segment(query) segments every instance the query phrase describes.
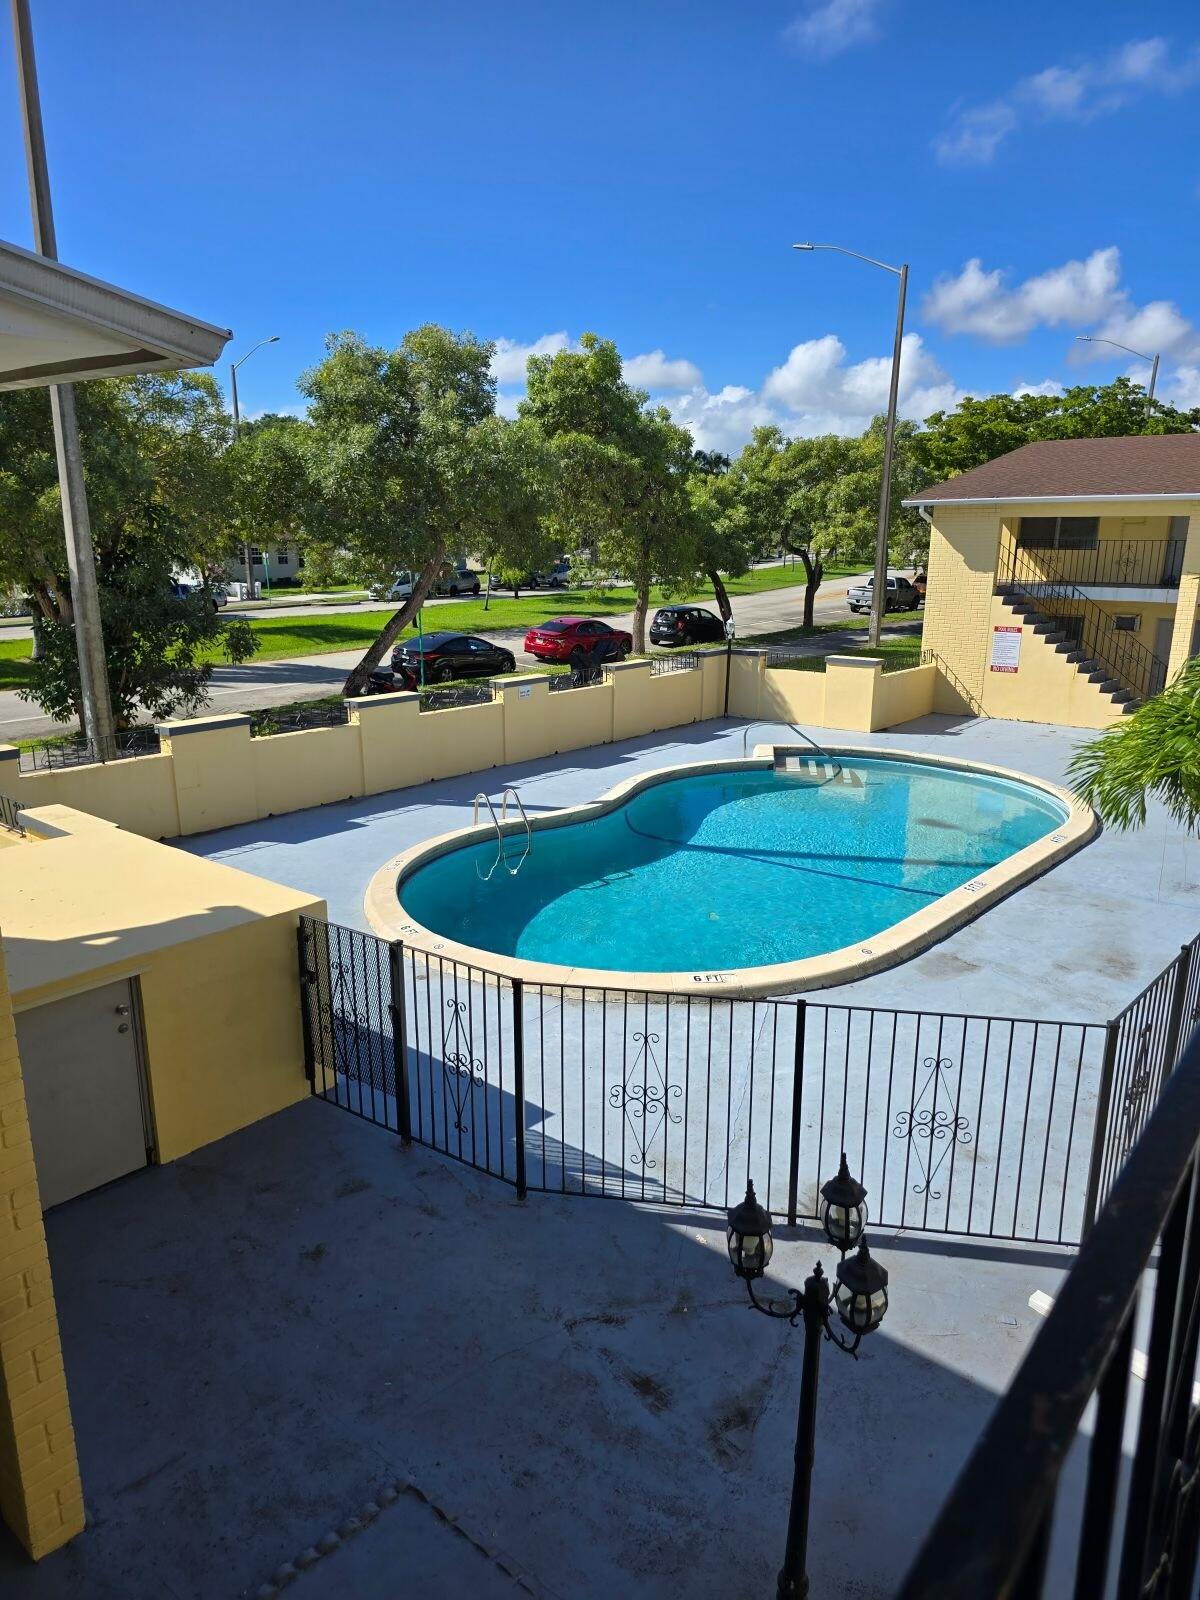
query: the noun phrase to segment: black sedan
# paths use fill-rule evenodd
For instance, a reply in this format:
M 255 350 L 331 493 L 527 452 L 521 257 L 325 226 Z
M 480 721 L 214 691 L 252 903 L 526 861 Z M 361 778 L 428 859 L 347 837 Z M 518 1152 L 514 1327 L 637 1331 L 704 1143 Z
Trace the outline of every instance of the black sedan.
M 704 642 L 725 641 L 726 636 L 724 624 L 718 616 L 704 608 L 686 605 L 663 607 L 656 611 L 649 632 L 650 642 L 662 646 L 688 646 Z
M 398 678 L 409 685 L 419 684 L 423 679 L 427 683 L 442 683 L 455 679 L 497 675 L 514 672 L 516 664 L 512 651 L 479 637 L 452 632 L 431 632 L 399 643 L 392 653 L 392 667 Z

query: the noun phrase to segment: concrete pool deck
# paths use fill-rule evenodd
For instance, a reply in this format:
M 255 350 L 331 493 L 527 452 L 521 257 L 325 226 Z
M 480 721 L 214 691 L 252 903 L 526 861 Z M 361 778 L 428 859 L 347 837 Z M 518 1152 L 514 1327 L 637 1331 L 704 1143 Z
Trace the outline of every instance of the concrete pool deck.
M 1200 929 L 1200 846 L 1155 805 L 1145 828 L 1127 835 L 1104 830 L 1083 849 L 927 950 L 898 966 L 823 993 L 862 1004 L 1023 1017 L 1102 1021 L 1119 1011 Z M 186 840 L 181 847 L 327 898 L 331 920 L 367 930 L 363 897 L 372 876 L 392 856 L 452 829 L 470 825 L 474 793 L 516 785 L 530 814 L 589 802 L 629 777 L 687 760 L 738 758 L 757 743 L 791 738 L 787 725 L 728 720 L 440 781 L 395 793 L 289 814 Z M 856 745 L 930 753 L 1003 766 L 1062 784 L 1073 748 L 1090 736 L 1084 731 L 1036 724 L 930 716 L 886 733 L 852 735 Z M 833 731 L 806 728 L 818 740 L 837 741 Z

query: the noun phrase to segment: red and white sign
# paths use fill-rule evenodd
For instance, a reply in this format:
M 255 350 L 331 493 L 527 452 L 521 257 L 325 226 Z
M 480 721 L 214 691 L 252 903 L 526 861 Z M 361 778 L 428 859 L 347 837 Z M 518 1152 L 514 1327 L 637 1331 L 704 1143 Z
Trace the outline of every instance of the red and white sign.
M 990 666 L 992 672 L 1016 673 L 1019 667 L 1022 633 L 1021 626 L 998 626 L 993 627 L 993 635 Z

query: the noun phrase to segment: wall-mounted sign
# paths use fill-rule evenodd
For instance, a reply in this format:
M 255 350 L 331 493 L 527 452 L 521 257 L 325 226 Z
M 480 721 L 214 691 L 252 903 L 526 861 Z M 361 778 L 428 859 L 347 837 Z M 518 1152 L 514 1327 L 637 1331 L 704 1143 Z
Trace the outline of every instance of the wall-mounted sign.
M 518 688 L 518 697 L 521 699 L 527 699 L 531 697 L 532 690 L 530 685 L 523 685 Z
M 1016 673 L 1019 667 L 1022 633 L 1021 626 L 1003 626 L 997 625 L 993 630 L 990 670 L 994 672 Z

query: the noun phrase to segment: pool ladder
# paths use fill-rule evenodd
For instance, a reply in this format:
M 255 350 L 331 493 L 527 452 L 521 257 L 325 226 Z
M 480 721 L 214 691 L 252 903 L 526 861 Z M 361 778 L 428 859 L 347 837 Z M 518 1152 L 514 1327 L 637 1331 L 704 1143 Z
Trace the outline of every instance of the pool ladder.
M 516 876 L 532 849 L 532 831 L 529 819 L 518 791 L 513 786 L 506 786 L 501 793 L 501 810 L 498 818 L 491 798 L 482 791 L 476 794 L 473 805 L 473 826 L 479 825 L 481 804 L 486 807 L 496 831 L 497 854 L 487 871 L 482 871 L 480 863 L 476 861 L 476 874 L 483 881 L 489 881 L 498 866 L 503 865 L 510 876 Z M 508 820 L 508 809 L 510 797 L 524 826 L 524 845 L 519 855 L 514 858 L 509 856 L 506 849 L 506 835 L 504 828 Z

